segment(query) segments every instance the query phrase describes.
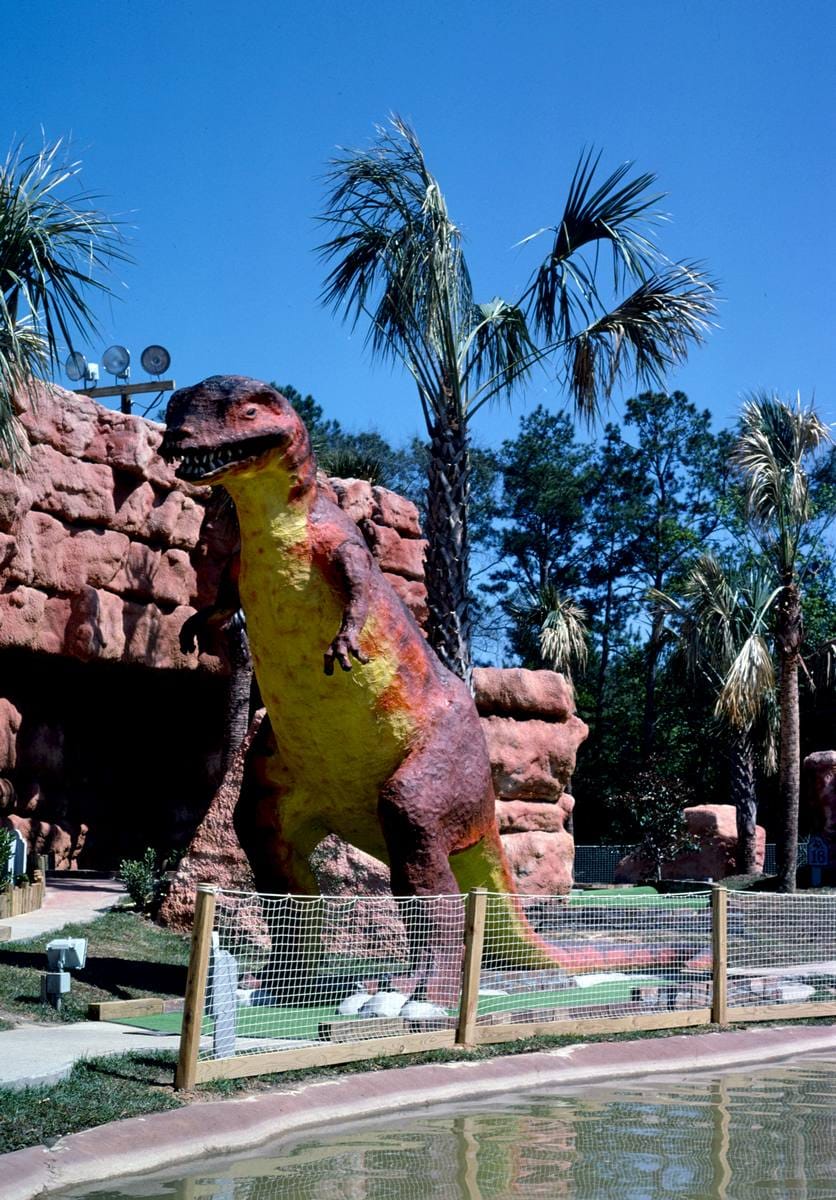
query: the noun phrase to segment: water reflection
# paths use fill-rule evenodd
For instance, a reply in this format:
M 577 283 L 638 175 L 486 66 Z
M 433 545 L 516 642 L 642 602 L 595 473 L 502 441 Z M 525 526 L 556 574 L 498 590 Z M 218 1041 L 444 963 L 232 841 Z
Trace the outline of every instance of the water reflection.
M 458 1111 L 406 1116 L 357 1124 L 269 1152 L 213 1165 L 180 1180 L 165 1176 L 70 1194 L 101 1200 L 143 1197 L 147 1200 L 505 1200 L 510 1197 L 589 1200 L 832 1200 L 836 1193 L 836 1063 L 816 1062 L 712 1077 L 692 1076 L 679 1080 L 646 1080 L 585 1089 L 582 1095 L 538 1093 L 458 1107 Z

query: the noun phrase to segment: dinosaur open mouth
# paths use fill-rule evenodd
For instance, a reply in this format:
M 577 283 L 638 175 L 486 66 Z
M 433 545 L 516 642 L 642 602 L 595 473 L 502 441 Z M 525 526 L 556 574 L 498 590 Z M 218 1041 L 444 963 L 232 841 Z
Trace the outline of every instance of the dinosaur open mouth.
M 273 437 L 263 437 L 230 443 L 217 447 L 201 447 L 190 449 L 179 447 L 172 448 L 166 456 L 181 460 L 175 473 L 179 478 L 189 481 L 195 481 L 207 478 L 231 466 L 252 460 L 279 444 L 283 440 Z

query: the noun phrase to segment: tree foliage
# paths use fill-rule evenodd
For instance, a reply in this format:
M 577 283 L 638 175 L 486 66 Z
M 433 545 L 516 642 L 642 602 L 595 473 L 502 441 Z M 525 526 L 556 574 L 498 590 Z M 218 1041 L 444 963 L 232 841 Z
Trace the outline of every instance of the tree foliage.
M 112 219 L 94 206 L 95 196 L 77 187 L 82 164 L 65 160 L 61 141 L 57 141 L 27 155 L 21 145 L 12 149 L 0 167 L 0 452 L 13 465 L 20 447 L 15 422 L 15 396 L 57 362 L 63 347 L 72 350 L 75 337 L 86 339 L 97 325 L 88 296 L 91 291 L 111 294 L 101 277 L 114 261 L 127 260 L 121 235 Z
M 415 381 L 429 440 L 427 524 L 430 640 L 445 662 L 465 678 L 470 668 L 469 426 L 476 412 L 500 396 L 510 397 L 538 366 L 547 366 L 581 412 L 590 417 L 619 380 L 630 374 L 648 385 L 660 384 L 666 368 L 685 357 L 690 346 L 703 339 L 713 311 L 712 286 L 695 264 L 669 262 L 658 250 L 651 234 L 659 216 L 653 175 L 633 173 L 629 163 L 601 178 L 600 157 L 588 152 L 579 157 L 560 219 L 522 240 L 521 246 L 546 241 L 546 253 L 517 299 L 476 300 L 459 230 L 450 215 L 439 182 L 430 171 L 415 131 L 395 116 L 367 150 L 344 151 L 331 164 L 323 222 L 329 234 L 319 249 L 329 268 L 322 298 L 352 325 L 365 324 L 368 344 L 376 357 L 401 363 Z M 612 288 L 603 287 L 600 252 L 610 250 Z

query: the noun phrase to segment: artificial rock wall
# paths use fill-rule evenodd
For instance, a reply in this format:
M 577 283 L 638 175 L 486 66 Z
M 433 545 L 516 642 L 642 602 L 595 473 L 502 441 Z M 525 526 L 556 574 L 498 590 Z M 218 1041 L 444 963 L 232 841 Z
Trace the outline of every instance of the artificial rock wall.
M 166 850 L 187 843 L 217 786 L 226 667 L 221 657 L 180 653 L 177 636 L 186 617 L 213 598 L 220 573 L 233 548 L 231 527 L 209 508 L 210 491 L 180 482 L 158 453 L 163 428 L 154 422 L 108 410 L 91 399 L 46 386 L 21 407 L 20 420 L 31 445 L 27 465 L 18 475 L 0 469 L 0 812 L 26 836 L 33 850 L 53 853 L 57 866 L 111 866 L 151 845 Z M 375 556 L 418 619 L 426 615 L 422 542 L 416 508 L 391 492 L 354 481 L 333 481 L 334 498 L 357 519 Z

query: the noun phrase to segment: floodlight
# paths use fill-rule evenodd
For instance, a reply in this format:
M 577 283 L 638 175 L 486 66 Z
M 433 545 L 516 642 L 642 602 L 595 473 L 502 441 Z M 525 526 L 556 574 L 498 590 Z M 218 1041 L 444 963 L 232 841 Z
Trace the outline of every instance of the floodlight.
M 165 347 L 153 343 L 143 350 L 141 356 L 141 364 L 144 370 L 150 375 L 159 377 L 167 371 L 171 362 L 171 356 Z
M 81 938 L 65 938 L 51 940 L 46 947 L 48 963 L 50 970 L 76 970 L 83 969 L 86 961 L 87 949 L 87 939 Z
M 127 378 L 129 374 L 130 354 L 126 347 L 117 344 L 106 349 L 102 357 L 102 361 L 107 371 L 117 378 Z
M 88 364 L 84 355 L 79 352 L 74 352 L 69 355 L 65 361 L 65 371 L 69 379 L 75 382 L 80 380 L 86 376 Z
M 88 362 L 84 355 L 79 352 L 72 352 L 65 361 L 65 371 L 70 380 L 76 382 L 83 379 L 86 385 L 96 384 L 99 379 L 99 367 L 97 363 Z

